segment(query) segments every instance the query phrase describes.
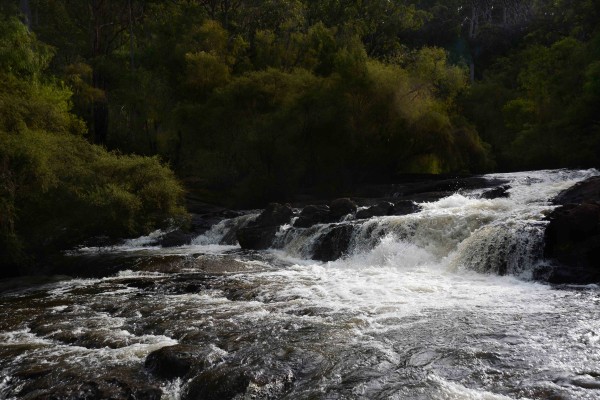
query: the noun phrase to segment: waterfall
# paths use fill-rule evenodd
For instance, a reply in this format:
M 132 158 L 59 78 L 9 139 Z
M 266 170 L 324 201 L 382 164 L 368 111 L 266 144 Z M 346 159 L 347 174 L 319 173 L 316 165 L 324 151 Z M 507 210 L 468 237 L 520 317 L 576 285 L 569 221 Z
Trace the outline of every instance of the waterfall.
M 471 270 L 483 273 L 507 274 L 530 278 L 542 259 L 544 230 L 547 222 L 543 219 L 554 207 L 551 203 L 552 198 L 577 182 L 598 174 L 595 169 L 581 171 L 555 170 L 485 175 L 487 180 L 508 182 L 508 197 L 489 199 L 484 198 L 482 189 L 461 191 L 435 201 L 419 203 L 420 211 L 409 215 L 374 217 L 367 220 L 355 220 L 351 216 L 334 223 L 317 224 L 308 228 L 293 227 L 294 220 L 280 227 L 270 247 L 293 259 L 322 259 L 327 257 L 347 259 L 374 252 L 382 252 L 381 245 L 391 251 L 396 263 L 405 264 L 401 259 L 418 253 L 417 259 L 433 260 L 451 270 Z M 235 244 L 235 232 L 256 218 L 256 213 L 220 222 L 204 235 L 197 238 L 193 244 Z M 393 242 L 399 245 L 390 250 Z
M 252 213 L 229 219 L 225 219 L 211 227 L 208 231 L 192 240 L 192 245 L 237 245 L 236 232 L 247 225 L 256 218 L 259 214 L 252 214 Z

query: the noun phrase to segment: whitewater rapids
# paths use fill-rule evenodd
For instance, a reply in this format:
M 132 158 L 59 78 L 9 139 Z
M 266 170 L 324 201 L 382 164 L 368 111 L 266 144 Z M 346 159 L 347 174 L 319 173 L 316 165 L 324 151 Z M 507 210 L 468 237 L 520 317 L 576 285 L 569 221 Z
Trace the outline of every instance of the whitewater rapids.
M 308 259 L 312 247 L 333 225 L 321 225 L 305 229 L 282 226 L 273 249 L 263 252 L 244 252 L 232 242 L 231 230 L 247 224 L 253 215 L 225 221 L 187 246 L 166 250 L 152 245 L 152 236 L 108 249 L 82 249 L 79 258 L 110 257 L 116 263 L 126 263 L 127 269 L 108 277 L 89 279 L 66 279 L 0 294 L 0 399 L 43 398 L 58 387 L 76 387 L 78 382 L 104 382 L 115 376 L 126 377 L 128 385 L 153 385 L 161 390 L 163 399 L 189 398 L 196 375 L 164 381 L 146 372 L 143 362 L 150 351 L 181 343 L 210 349 L 212 363 L 207 367 L 213 376 L 230 376 L 245 371 L 262 372 L 267 384 L 251 383 L 234 398 L 331 399 L 600 399 L 600 291 L 595 285 L 556 287 L 531 281 L 534 274 L 542 274 L 547 266 L 541 252 L 546 215 L 555 207 L 549 201 L 563 190 L 599 172 L 562 170 L 489 175 L 510 182 L 509 197 L 487 200 L 480 197 L 481 190 L 459 192 L 435 202 L 421 204 L 420 213 L 343 222 L 353 225 L 351 247 L 346 257 L 325 264 Z M 49 369 L 42 375 L 24 372 Z

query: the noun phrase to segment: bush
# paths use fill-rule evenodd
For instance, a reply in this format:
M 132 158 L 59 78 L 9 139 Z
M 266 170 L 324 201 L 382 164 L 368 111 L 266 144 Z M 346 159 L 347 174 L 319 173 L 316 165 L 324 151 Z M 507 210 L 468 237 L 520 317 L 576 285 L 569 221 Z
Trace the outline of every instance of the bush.
M 4 54 L 13 39 L 19 39 L 21 47 L 0 64 L 0 252 L 0 276 L 13 275 L 22 272 L 24 267 L 58 251 L 71 247 L 90 237 L 104 235 L 114 238 L 142 235 L 157 228 L 180 222 L 187 216 L 182 204 L 183 190 L 171 170 L 154 157 L 127 156 L 109 152 L 103 148 L 89 143 L 83 138 L 84 126 L 71 112 L 70 91 L 54 80 L 42 80 L 41 73 L 46 64 L 34 55 L 43 47 L 17 20 L 0 21 L 0 54 Z

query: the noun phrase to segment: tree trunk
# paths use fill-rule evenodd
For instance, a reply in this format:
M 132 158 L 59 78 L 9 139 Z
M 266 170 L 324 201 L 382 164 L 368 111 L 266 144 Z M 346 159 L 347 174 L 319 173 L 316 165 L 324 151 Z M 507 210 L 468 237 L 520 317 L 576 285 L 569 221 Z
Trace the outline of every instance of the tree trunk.
M 130 44 L 130 67 L 132 72 L 133 72 L 135 67 L 134 64 L 134 43 L 133 22 L 133 13 L 132 9 L 131 0 L 128 0 L 129 14 L 129 22 Z
M 475 65 L 473 61 L 472 60 L 469 64 L 469 71 L 470 81 L 472 85 L 475 81 Z
M 106 100 L 96 100 L 93 105 L 93 121 L 94 143 L 102 145 L 106 144 L 108 133 L 108 116 L 109 118 L 107 98 Z M 106 92 L 104 78 L 101 73 L 94 69 L 93 76 L 93 87 L 101 89 Z
M 103 55 L 103 44 L 102 30 L 103 26 L 102 15 L 102 8 L 105 3 L 101 0 L 91 0 L 90 6 L 92 25 L 92 32 L 93 36 L 92 41 L 92 56 L 93 66 L 92 87 L 103 90 L 107 96 L 105 79 L 102 72 L 98 70 L 98 61 Z M 95 100 L 92 107 L 93 115 L 92 125 L 95 143 L 102 145 L 106 144 L 108 133 L 108 98 L 100 100 Z
M 20 10 L 22 14 L 23 19 L 23 23 L 27 26 L 30 31 L 31 29 L 31 23 L 32 17 L 31 10 L 29 2 L 29 0 L 20 0 Z

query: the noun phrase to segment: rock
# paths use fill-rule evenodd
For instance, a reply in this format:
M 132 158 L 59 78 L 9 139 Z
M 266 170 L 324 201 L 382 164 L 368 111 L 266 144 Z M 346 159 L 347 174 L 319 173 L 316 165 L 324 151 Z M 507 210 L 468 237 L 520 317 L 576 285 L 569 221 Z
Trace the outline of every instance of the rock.
M 338 225 L 332 227 L 326 234 L 319 238 L 317 243 L 314 248 L 313 253 L 313 259 L 321 261 L 333 261 L 343 256 L 347 251 L 351 240 L 353 229 L 353 225 Z
M 598 261 L 600 257 L 600 177 L 592 177 L 562 192 L 554 199 L 554 203 L 562 206 L 554 210 L 548 217 L 550 221 L 545 232 L 545 244 L 544 255 L 553 263 L 553 267 L 547 276 L 547 280 L 552 283 L 566 283 L 579 284 L 600 283 L 600 265 Z
M 330 214 L 333 219 L 338 220 L 343 217 L 349 214 L 352 214 L 356 212 L 358 207 L 355 202 L 348 198 L 341 198 L 335 200 L 331 202 L 330 207 Z
M 290 205 L 288 204 L 271 203 L 267 207 L 257 218 L 254 222 L 248 225 L 251 226 L 278 226 L 289 223 L 291 219 L 294 215 L 294 213 Z
M 30 400 L 44 400 L 49 399 L 72 400 L 78 400 L 82 399 L 91 400 L 100 400 L 104 399 L 121 400 L 141 399 L 154 400 L 160 400 L 162 396 L 162 390 L 157 386 L 143 382 L 130 380 L 129 377 L 121 376 L 107 376 L 75 382 L 76 377 L 67 377 L 67 381 L 43 378 L 26 382 L 20 391 L 18 397 Z
M 12 375 L 20 379 L 37 379 L 41 377 L 45 376 L 51 373 L 52 369 L 47 367 L 39 366 L 35 366 L 28 368 L 19 370 Z
M 393 211 L 393 215 L 406 215 L 418 212 L 421 210 L 421 207 L 416 204 L 412 201 L 408 200 L 404 200 L 397 202 L 394 206 Z
M 238 395 L 245 393 L 251 381 L 249 374 L 238 371 L 227 371 L 218 370 L 216 371 L 207 371 L 195 378 L 188 384 L 187 389 L 182 397 L 183 400 L 194 400 L 198 399 L 211 400 L 228 400 L 232 399 Z
M 545 256 L 555 261 L 555 267 L 548 278 L 550 283 L 566 283 L 583 284 L 600 282 L 600 240 L 600 203 L 587 202 L 582 204 L 570 204 L 560 207 L 552 212 L 549 217 L 550 221 L 545 231 Z
M 578 183 L 572 187 L 560 193 L 553 201 L 554 204 L 561 205 L 565 205 L 570 203 L 575 204 L 580 204 L 586 202 L 600 201 L 600 177 L 593 177 Z
M 366 219 L 371 218 L 377 216 L 385 216 L 393 214 L 394 210 L 394 204 L 386 201 L 382 201 L 377 204 L 366 209 L 359 210 L 356 214 L 356 219 Z
M 279 228 L 278 226 L 268 227 L 254 226 L 238 229 L 236 235 L 238 241 L 242 249 L 257 250 L 261 250 L 268 249 L 271 245 Z
M 483 199 L 490 199 L 488 200 L 499 198 L 508 198 L 509 196 L 508 190 L 510 189 L 510 186 L 506 185 L 502 185 L 493 189 L 483 192 L 480 197 Z
M 293 384 L 293 373 L 288 369 L 269 365 L 264 368 L 237 367 L 225 366 L 204 372 L 189 382 L 182 396 L 182 400 L 194 400 L 198 399 L 209 400 L 225 400 L 246 398 L 251 399 L 275 399 L 282 398 L 291 388 Z
M 286 204 L 271 203 L 256 219 L 245 227 L 238 230 L 236 234 L 238 242 L 243 249 L 260 250 L 266 249 L 270 247 L 280 226 L 289 223 L 294 215 L 294 213 L 290 205 Z
M 201 372 L 212 364 L 210 360 L 211 349 L 181 344 L 177 345 L 164 347 L 152 352 L 147 356 L 144 364 L 146 369 L 154 375 L 160 378 L 170 380 L 186 376 L 192 369 L 197 372 Z
M 198 236 L 191 233 L 183 231 L 182 229 L 178 229 L 164 235 L 159 239 L 157 244 L 165 248 L 182 246 L 189 245 L 194 237 Z
M 325 205 L 309 205 L 304 208 L 300 214 L 299 218 L 294 222 L 294 227 L 307 228 L 312 226 L 316 224 L 319 224 L 331 222 L 330 208 Z

